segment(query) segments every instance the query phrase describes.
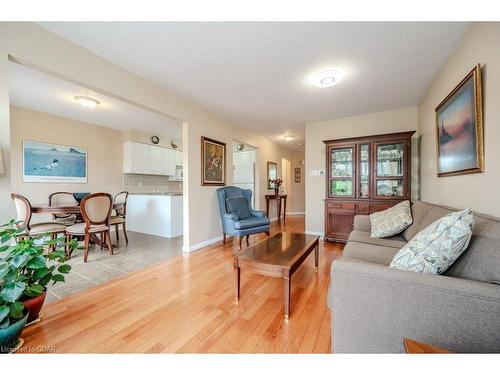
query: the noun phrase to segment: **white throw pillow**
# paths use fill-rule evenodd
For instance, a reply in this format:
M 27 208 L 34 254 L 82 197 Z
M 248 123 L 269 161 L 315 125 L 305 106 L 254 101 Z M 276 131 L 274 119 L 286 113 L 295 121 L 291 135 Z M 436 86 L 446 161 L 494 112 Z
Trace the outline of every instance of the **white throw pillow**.
M 449 214 L 436 221 L 425 228 L 420 232 L 395 255 L 390 265 L 391 268 L 406 270 L 423 273 L 441 274 L 447 270 L 454 262 L 467 248 L 471 239 L 474 220 L 471 208 L 469 208 L 462 211 Z
M 407 200 L 383 211 L 370 214 L 371 230 L 371 237 L 382 238 L 393 236 L 401 232 L 413 223 L 411 213 L 410 202 Z

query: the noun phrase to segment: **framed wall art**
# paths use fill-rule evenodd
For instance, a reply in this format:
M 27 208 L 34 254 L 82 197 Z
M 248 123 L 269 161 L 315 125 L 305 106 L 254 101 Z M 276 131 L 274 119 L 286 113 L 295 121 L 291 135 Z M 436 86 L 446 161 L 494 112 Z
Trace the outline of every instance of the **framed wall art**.
M 226 144 L 206 137 L 201 137 L 201 152 L 202 158 L 201 162 L 202 184 L 204 186 L 225 186 L 226 170 Z
M 438 177 L 483 172 L 484 168 L 483 130 L 481 66 L 478 64 L 454 89 L 439 105 L 436 109 L 437 143 L 437 173 Z
M 43 143 L 35 141 L 23 141 L 23 182 L 46 182 L 69 183 L 87 183 L 87 149 L 73 146 L 66 146 Z

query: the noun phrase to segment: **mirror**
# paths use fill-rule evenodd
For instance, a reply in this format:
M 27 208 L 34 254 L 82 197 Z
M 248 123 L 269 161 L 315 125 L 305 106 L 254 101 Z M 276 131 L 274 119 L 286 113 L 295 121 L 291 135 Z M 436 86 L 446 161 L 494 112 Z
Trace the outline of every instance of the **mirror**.
M 273 188 L 270 183 L 269 180 L 278 178 L 277 177 L 277 163 L 268 161 L 267 164 L 267 173 L 268 189 L 272 189 Z

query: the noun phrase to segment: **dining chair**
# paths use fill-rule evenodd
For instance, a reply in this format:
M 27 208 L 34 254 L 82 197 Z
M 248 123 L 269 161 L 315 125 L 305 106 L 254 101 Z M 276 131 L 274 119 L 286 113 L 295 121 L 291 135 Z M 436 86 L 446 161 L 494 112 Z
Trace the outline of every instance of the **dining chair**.
M 91 235 L 95 235 L 100 234 L 103 239 L 101 243 L 105 242 L 111 255 L 113 255 L 113 251 L 110 234 L 110 218 L 113 205 L 113 199 L 111 195 L 107 193 L 96 193 L 85 196 L 80 203 L 80 208 L 84 222 L 74 224 L 66 228 L 66 232 L 68 236 L 68 241 L 72 240 L 73 236 L 84 236 L 84 262 L 87 262 L 90 243 Z M 71 251 L 68 255 L 71 256 Z
M 19 194 L 13 193 L 10 195 L 14 202 L 17 214 L 17 220 L 16 227 L 24 231 L 17 237 L 22 238 L 40 236 L 46 234 L 50 235 L 52 239 L 56 239 L 58 234 L 64 234 L 65 232 L 66 226 L 62 224 L 50 222 L 46 222 L 31 224 L 32 210 L 31 204 L 25 196 Z M 54 250 L 54 245 L 50 247 Z
M 73 193 L 67 192 L 56 192 L 49 195 L 49 206 L 58 205 L 78 206 L 78 201 L 74 198 Z M 61 224 L 68 226 L 73 225 L 77 220 L 77 214 L 53 214 L 53 222 Z
M 114 207 L 116 215 L 110 217 L 110 224 L 115 226 L 117 244 L 119 241 L 119 225 L 122 225 L 123 234 L 124 234 L 127 245 L 128 243 L 128 238 L 126 230 L 126 209 L 128 197 L 129 193 L 127 191 L 123 191 L 115 195 L 114 200 Z

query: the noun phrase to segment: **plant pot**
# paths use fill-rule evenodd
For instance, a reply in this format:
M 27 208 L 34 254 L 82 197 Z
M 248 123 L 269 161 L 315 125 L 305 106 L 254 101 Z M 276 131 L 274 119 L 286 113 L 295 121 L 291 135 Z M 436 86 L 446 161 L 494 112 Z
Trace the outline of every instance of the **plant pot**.
M 16 322 L 8 327 L 4 329 L 0 329 L 0 353 L 9 353 L 13 347 L 17 344 L 28 318 L 28 313 L 22 319 Z
M 23 301 L 23 303 L 25 307 L 29 312 L 27 323 L 29 323 L 35 320 L 39 317 L 40 312 L 43 305 L 46 297 L 47 291 L 44 291 L 42 294 L 36 297 Z

